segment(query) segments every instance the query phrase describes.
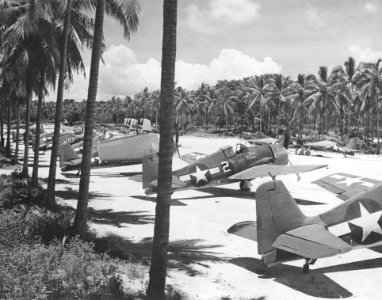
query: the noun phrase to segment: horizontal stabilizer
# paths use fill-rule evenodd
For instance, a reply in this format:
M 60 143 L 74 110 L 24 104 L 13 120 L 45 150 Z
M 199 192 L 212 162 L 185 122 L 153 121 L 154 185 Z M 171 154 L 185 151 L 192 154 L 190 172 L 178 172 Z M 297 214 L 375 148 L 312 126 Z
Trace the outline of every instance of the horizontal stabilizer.
M 172 188 L 175 189 L 183 188 L 183 187 L 187 186 L 184 182 L 179 179 L 178 176 L 174 176 L 173 174 L 172 179 Z M 158 185 L 158 180 L 153 180 L 150 184 L 151 187 L 155 187 L 155 189 Z
M 351 250 L 351 246 L 346 243 L 331 233 L 322 226 L 317 224 L 313 224 L 296 228 L 280 235 L 274 242 L 272 246 L 276 248 L 296 254 L 305 258 L 315 259 L 325 257 L 327 257 L 347 252 Z
M 135 175 L 130 177 L 128 178 L 130 179 L 138 182 L 142 182 L 143 180 L 142 175 Z
M 250 180 L 261 177 L 282 175 L 295 174 L 307 172 L 328 166 L 326 165 L 270 165 L 266 164 L 264 165 L 258 165 L 233 175 L 229 177 L 229 179 L 238 180 Z
M 228 233 L 236 235 L 253 241 L 257 241 L 257 229 L 256 222 L 254 221 L 243 221 L 245 222 L 240 222 L 233 225 L 228 229 Z

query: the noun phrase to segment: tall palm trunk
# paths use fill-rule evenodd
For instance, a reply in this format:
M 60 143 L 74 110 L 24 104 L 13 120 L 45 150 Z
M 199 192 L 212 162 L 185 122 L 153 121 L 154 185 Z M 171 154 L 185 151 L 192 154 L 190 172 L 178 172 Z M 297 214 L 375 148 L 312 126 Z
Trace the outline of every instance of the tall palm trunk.
M 4 107 L 5 106 L 1 105 L 0 118 L 0 148 L 4 148 L 4 142 L 5 144 L 4 135 Z
M 381 147 L 380 142 L 380 136 L 379 119 L 379 111 L 378 102 L 379 90 L 380 89 L 376 88 L 376 98 L 375 103 L 376 115 L 376 119 L 377 137 L 377 147 L 376 154 L 380 154 Z M 377 83 L 378 85 L 378 82 Z
M 28 170 L 29 158 L 29 137 L 30 117 L 30 108 L 32 97 L 32 93 L 33 93 L 31 88 L 30 87 L 27 91 L 26 111 L 25 116 L 25 122 L 24 143 L 24 159 L 23 164 L 22 175 L 27 178 L 29 174 Z
M 48 180 L 47 193 L 47 202 L 49 207 L 52 208 L 56 207 L 55 192 L 55 188 L 56 170 L 59 142 L 60 129 L 62 116 L 62 105 L 64 88 L 64 84 L 66 69 L 66 61 L 70 21 L 72 2 L 72 0 L 67 0 L 67 5 L 65 13 L 64 26 L 62 40 L 62 46 L 60 56 L 59 75 L 57 91 L 57 96 L 55 116 L 55 121 L 52 146 L 50 163 Z
M 11 155 L 11 146 L 10 135 L 11 129 L 11 101 L 10 96 L 7 101 L 7 134 L 6 149 L 6 153 L 7 157 L 10 157 Z
M 43 97 L 44 81 L 43 76 L 44 78 L 44 74 L 41 74 L 41 79 L 38 96 L 38 104 L 36 118 L 36 132 L 35 136 L 34 157 L 33 165 L 32 178 L 32 187 L 37 187 L 38 185 L 38 179 L 39 157 L 40 141 L 41 131 L 41 123 L 42 107 Z
M 162 175 L 158 178 L 158 192 L 156 202 L 156 211 L 151 263 L 149 284 L 147 293 L 148 299 L 165 299 L 166 272 L 168 259 L 167 254 L 169 243 L 170 210 L 170 206 L 172 179 L 172 163 L 174 108 L 174 87 L 176 48 L 177 3 L 177 0 L 164 0 L 163 13 L 164 17 L 163 30 L 162 53 L 161 92 L 160 123 L 160 135 L 159 166 L 158 173 Z
M 94 30 L 94 37 L 92 51 L 90 74 L 88 92 L 86 111 L 85 122 L 84 142 L 83 147 L 83 153 L 81 169 L 81 176 L 79 186 L 79 191 L 77 207 L 74 223 L 74 229 L 76 234 L 80 235 L 81 238 L 85 238 L 87 231 L 87 218 L 88 198 L 90 175 L 90 170 L 92 151 L 93 130 L 94 126 L 95 104 L 97 92 L 99 71 L 99 64 L 101 56 L 103 33 L 103 23 L 106 0 L 97 0 L 96 12 Z
M 13 163 L 18 163 L 19 149 L 19 145 L 20 127 L 20 120 L 21 108 L 21 104 L 17 104 L 16 123 L 16 133 L 15 148 L 15 152 L 13 160 Z

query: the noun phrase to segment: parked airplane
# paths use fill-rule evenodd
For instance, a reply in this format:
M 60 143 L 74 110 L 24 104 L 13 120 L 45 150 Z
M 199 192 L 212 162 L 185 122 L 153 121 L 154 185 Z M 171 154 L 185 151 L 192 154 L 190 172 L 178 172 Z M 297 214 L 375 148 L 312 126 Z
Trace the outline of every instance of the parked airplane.
M 303 214 L 281 180 L 267 182 L 259 186 L 256 192 L 256 206 L 258 253 L 262 255 L 262 261 L 266 267 L 271 267 L 283 262 L 300 259 L 306 259 L 303 268 L 304 273 L 309 272 L 309 265 L 314 264 L 317 259 L 337 255 L 358 248 L 382 245 L 382 184 L 369 184 L 369 190 L 354 196 L 338 206 L 317 216 L 309 217 Z M 231 226 L 228 232 L 256 241 L 254 237 L 255 226 L 247 221 Z
M 357 149 L 355 141 L 352 138 L 345 147 L 336 146 L 338 145 L 334 142 L 327 140 L 315 142 L 307 143 L 302 145 L 300 150 L 297 151 L 297 154 L 310 156 L 312 151 L 312 150 L 323 151 L 329 151 L 343 153 L 345 157 L 348 155 L 354 156 L 356 152 L 357 152 L 361 151 Z
M 325 165 L 303 165 L 295 166 L 287 165 L 288 161 L 288 154 L 285 148 L 278 144 L 247 147 L 242 144 L 238 144 L 235 152 L 232 146 L 226 146 L 211 154 L 200 157 L 200 153 L 191 159 L 188 154 L 186 161 L 191 164 L 173 172 L 172 181 L 172 189 L 175 191 L 180 190 L 204 188 L 205 187 L 226 184 L 234 182 L 240 182 L 240 190 L 250 190 L 250 180 L 260 177 L 287 174 L 296 174 L 309 171 L 323 167 Z M 132 179 L 137 180 L 141 180 L 146 194 L 156 193 L 158 172 L 158 155 L 150 155 L 149 157 L 145 157 L 142 162 L 143 166 L 143 173 L 142 177 L 136 176 Z
M 102 140 L 98 140 L 98 136 L 93 139 L 93 152 L 92 156 L 99 156 L 95 161 L 97 166 L 110 165 L 118 165 L 136 163 L 141 162 L 143 157 L 149 154 L 156 153 L 159 148 L 159 139 L 157 134 L 149 133 L 148 134 L 132 135 Z M 81 169 L 82 158 L 72 147 L 69 143 L 64 143 L 60 145 L 59 153 L 60 167 L 62 172 Z

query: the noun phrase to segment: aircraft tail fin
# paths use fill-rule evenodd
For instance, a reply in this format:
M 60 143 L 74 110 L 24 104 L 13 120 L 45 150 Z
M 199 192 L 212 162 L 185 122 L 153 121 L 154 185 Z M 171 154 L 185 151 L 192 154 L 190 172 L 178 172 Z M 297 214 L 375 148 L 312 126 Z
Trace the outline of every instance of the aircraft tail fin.
M 258 243 L 258 253 L 263 254 L 269 252 L 275 248 L 272 245 L 278 236 L 292 229 L 303 225 L 307 218 L 301 211 L 285 186 L 282 181 L 276 180 L 267 182 L 259 186 L 256 192 L 257 231 Z
M 60 168 L 63 168 L 66 164 L 66 162 L 76 159 L 80 159 L 81 158 L 80 155 L 75 152 L 70 144 L 65 142 L 66 143 L 62 143 L 59 147 L 59 154 Z
M 159 158 L 157 154 L 151 154 L 144 156 L 142 159 L 142 179 L 143 189 L 148 188 L 150 187 L 150 183 L 158 178 L 158 168 Z

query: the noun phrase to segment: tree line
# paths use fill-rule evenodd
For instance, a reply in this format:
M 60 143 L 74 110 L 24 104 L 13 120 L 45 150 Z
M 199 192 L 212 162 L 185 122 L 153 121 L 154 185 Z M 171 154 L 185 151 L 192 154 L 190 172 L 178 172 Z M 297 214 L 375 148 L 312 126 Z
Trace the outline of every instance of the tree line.
M 380 90 L 382 73 L 379 60 L 375 63 L 361 63 L 357 66 L 354 58 L 349 57 L 343 66 L 337 66 L 329 73 L 328 68 L 324 66 L 319 67 L 317 76 L 313 74 L 305 75 L 300 73 L 295 80 L 280 74 L 267 74 L 248 77 L 238 80 L 222 80 L 213 85 L 202 83 L 198 89 L 188 90 L 178 86 L 174 90 L 175 119 L 180 128 L 184 130 L 200 127 L 218 130 L 225 127 L 226 132 L 232 129 L 238 129 L 245 131 L 271 132 L 273 128 L 288 127 L 297 134 L 301 134 L 305 127 L 317 129 L 320 133 L 335 130 L 340 135 L 350 135 L 352 130 L 356 130 L 373 141 L 374 137 L 379 138 L 380 132 L 379 127 L 380 119 L 381 97 Z M 158 118 L 160 106 L 160 90 L 149 91 L 147 87 L 132 97 L 128 96 L 122 97 L 113 96 L 110 100 L 96 102 L 96 114 L 95 119 L 97 123 L 105 123 L 122 124 L 125 117 L 138 118 L 148 118 L 154 123 L 158 123 Z M 73 99 L 65 99 L 63 103 L 63 116 L 69 123 L 84 120 L 86 101 L 77 102 Z M 46 102 L 42 111 L 44 119 L 54 121 L 55 103 Z M 32 109 L 33 115 L 37 115 L 37 101 Z M 378 141 L 378 154 L 380 148 Z

